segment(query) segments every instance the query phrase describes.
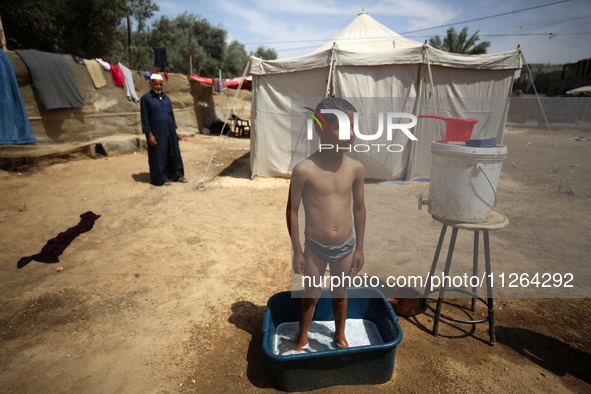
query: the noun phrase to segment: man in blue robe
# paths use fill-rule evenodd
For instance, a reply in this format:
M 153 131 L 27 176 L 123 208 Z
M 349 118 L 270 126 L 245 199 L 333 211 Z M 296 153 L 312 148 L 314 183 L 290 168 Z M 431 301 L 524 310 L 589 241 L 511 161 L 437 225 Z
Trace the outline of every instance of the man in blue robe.
M 162 76 L 158 74 L 152 74 L 150 81 L 151 91 L 143 95 L 140 101 L 142 131 L 146 136 L 147 140 L 151 183 L 156 186 L 171 185 L 171 181 L 186 183 L 188 179 L 184 178 L 184 169 L 178 142 L 179 138 L 176 133 L 177 127 L 170 98 L 162 92 L 163 85 Z

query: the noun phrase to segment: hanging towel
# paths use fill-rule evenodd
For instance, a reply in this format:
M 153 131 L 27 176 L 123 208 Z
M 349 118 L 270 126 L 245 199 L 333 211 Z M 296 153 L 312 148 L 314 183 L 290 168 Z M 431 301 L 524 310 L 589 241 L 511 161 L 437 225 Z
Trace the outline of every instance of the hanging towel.
M 103 67 L 105 71 L 109 71 L 111 70 L 111 66 L 110 63 L 104 61 L 100 58 L 96 58 L 95 60 Z
M 86 105 L 83 99 L 71 68 L 67 61 L 62 55 L 32 50 L 16 50 L 15 52 L 20 56 L 28 68 L 35 86 L 46 110 L 51 110 L 61 108 L 77 108 Z
M 4 51 L 0 49 L 0 144 L 23 144 L 37 141 L 31 126 L 21 96 L 13 67 Z
M 125 84 L 127 91 L 127 98 L 131 101 L 135 103 L 139 103 L 139 99 L 136 93 L 134 85 L 132 73 L 130 69 L 129 69 L 119 62 L 118 66 L 121 70 L 123 74 Z
M 112 77 L 113 79 L 113 83 L 117 86 L 119 86 L 124 87 L 125 85 L 123 74 L 121 70 L 118 66 L 111 64 L 110 63 L 110 68 Z
M 169 66 L 167 59 L 166 49 L 164 48 L 153 48 L 154 54 L 154 65 L 155 67 L 164 68 Z
M 96 89 L 106 86 L 106 81 L 104 76 L 104 72 L 100 64 L 95 60 L 84 59 L 89 73 Z
M 223 90 L 226 89 L 227 85 L 226 79 L 214 78 L 213 79 L 213 84 L 214 92 L 217 93 L 223 93 Z

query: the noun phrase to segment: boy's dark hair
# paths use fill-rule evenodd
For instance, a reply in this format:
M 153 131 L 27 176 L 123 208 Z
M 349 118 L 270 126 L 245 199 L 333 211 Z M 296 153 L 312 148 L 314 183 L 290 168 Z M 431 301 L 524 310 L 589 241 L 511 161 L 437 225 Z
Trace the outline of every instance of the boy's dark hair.
M 351 103 L 346 100 L 342 98 L 334 97 L 325 98 L 319 102 L 315 110 L 320 113 L 322 109 L 328 109 L 339 110 L 345 113 L 349 111 L 356 111 L 356 109 Z M 328 125 L 338 119 L 335 114 L 322 114 Z

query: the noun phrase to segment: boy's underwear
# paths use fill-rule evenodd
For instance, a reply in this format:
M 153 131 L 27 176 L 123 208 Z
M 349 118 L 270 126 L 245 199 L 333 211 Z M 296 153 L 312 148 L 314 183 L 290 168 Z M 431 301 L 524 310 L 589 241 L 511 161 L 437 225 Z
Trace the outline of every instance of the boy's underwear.
M 323 261 L 330 263 L 338 262 L 352 253 L 356 243 L 356 239 L 352 231 L 350 238 L 338 245 L 325 245 L 311 238 L 305 234 L 305 246 L 313 252 Z

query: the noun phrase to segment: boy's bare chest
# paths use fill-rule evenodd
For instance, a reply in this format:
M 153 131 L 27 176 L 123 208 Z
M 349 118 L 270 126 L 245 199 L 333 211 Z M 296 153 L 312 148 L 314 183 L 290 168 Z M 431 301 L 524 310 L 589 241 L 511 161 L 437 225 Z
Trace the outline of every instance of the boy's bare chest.
M 331 195 L 338 194 L 350 196 L 354 179 L 353 175 L 343 172 L 344 173 L 337 172 L 335 173 L 327 171 L 320 171 L 311 178 L 307 186 L 308 192 L 321 195 Z

